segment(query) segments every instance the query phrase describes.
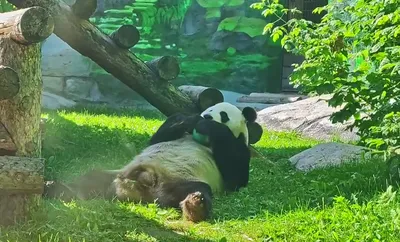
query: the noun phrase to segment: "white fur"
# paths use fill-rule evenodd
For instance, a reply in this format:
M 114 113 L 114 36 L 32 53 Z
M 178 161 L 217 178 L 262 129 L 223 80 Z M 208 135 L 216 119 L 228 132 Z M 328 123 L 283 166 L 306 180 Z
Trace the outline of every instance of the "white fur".
M 138 155 L 125 167 L 120 171 L 129 170 L 133 167 L 143 164 L 150 168 L 160 177 L 159 182 L 183 179 L 191 181 L 199 181 L 207 183 L 211 188 L 212 192 L 216 194 L 224 191 L 224 187 L 222 177 L 215 163 L 211 149 L 198 143 L 192 139 L 192 135 L 188 134 L 177 140 L 158 143 L 150 146 L 145 149 Z M 221 103 L 211 107 L 203 112 L 202 117 L 206 114 L 212 115 L 215 121 L 221 122 L 220 112 L 224 111 L 228 114 L 230 121 L 225 123 L 232 131 L 237 138 L 241 132 L 245 135 L 246 141 L 248 140 L 248 132 L 245 119 L 240 110 L 236 107 L 228 103 Z M 114 183 L 118 197 L 130 197 L 128 199 L 139 200 L 139 194 L 135 191 L 134 186 L 125 183 L 117 178 Z M 131 187 L 128 190 L 123 188 L 127 186 Z
M 235 106 L 227 102 L 222 102 L 208 108 L 201 113 L 202 118 L 203 116 L 207 114 L 212 116 L 214 121 L 221 123 L 221 117 L 220 112 L 224 111 L 225 112 L 227 113 L 230 120 L 226 123 L 225 123 L 233 133 L 236 138 L 242 133 L 244 134 L 246 144 L 248 144 L 248 130 L 246 124 L 246 120 L 242 113 L 242 111 Z

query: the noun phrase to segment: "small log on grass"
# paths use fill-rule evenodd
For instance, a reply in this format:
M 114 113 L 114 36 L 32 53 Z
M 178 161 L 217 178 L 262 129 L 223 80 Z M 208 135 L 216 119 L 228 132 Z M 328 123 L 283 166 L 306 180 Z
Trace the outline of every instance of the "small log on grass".
M 174 79 L 178 76 L 180 72 L 180 68 L 178 60 L 174 57 L 170 56 L 163 56 L 154 59 L 150 61 L 146 62 L 146 65 L 163 80 L 170 80 Z
M 181 85 L 183 86 L 178 87 L 179 90 L 188 95 L 191 99 L 197 106 L 200 110 L 201 112 L 208 108 L 209 107 L 224 101 L 224 99 L 223 95 L 218 89 L 209 87 L 199 86 Z
M 44 189 L 44 181 L 43 177 L 44 171 L 44 161 L 39 158 L 18 157 L 12 156 L 0 156 L 0 226 L 6 226 L 13 225 L 17 223 L 26 221 L 29 217 L 31 210 L 41 197 Z
M 4 66 L 0 66 L 0 101 L 8 99 L 10 99 L 15 96 L 16 96 L 20 89 L 20 83 L 18 75 L 12 68 Z
M 86 20 L 90 18 L 96 10 L 97 8 L 97 0 L 76 0 L 74 4 L 73 4 L 71 8 L 74 14 L 78 17 Z
M 136 45 L 139 42 L 140 38 L 140 33 L 139 31 L 135 26 L 131 25 L 123 25 L 112 33 L 110 34 L 110 38 L 113 40 L 116 45 L 124 49 L 129 49 Z
M 54 23 L 53 19 L 45 9 L 40 7 L 32 7 L 4 13 L 0 13 L 0 36 L 9 36 L 15 41 L 21 44 L 28 44 L 37 43 L 42 41 L 46 39 L 53 31 L 54 27 Z

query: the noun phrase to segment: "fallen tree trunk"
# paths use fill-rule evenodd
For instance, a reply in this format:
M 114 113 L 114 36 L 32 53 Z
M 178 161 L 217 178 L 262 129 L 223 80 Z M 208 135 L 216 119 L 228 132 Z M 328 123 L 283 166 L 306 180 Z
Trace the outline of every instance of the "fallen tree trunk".
M 132 53 L 125 49 L 119 47 L 113 42 L 111 38 L 104 34 L 91 23 L 76 16 L 68 5 L 61 0 L 7 0 L 19 8 L 35 6 L 40 6 L 47 9 L 53 16 L 55 23 L 55 28 L 54 33 L 73 48 L 85 56 L 90 58 L 105 70 L 114 76 L 143 97 L 160 111 L 167 116 L 178 112 L 187 113 L 196 113 L 199 111 L 189 97 L 178 90 L 170 83 L 164 81 L 151 71 L 149 67 Z
M 209 107 L 216 104 L 224 101 L 224 99 L 223 95 L 218 89 L 207 87 L 201 86 L 197 86 L 183 85 L 177 88 L 184 93 L 186 93 L 197 106 L 200 111 L 203 111 Z
M 78 17 L 86 20 L 90 18 L 96 10 L 97 6 L 97 0 L 76 0 L 74 4 L 73 4 L 71 8 L 75 15 L 78 16 Z

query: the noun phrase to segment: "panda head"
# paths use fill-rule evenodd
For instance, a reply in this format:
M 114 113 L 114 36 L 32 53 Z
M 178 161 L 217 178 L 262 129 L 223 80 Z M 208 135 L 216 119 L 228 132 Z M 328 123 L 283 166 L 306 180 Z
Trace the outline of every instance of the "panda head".
M 257 113 L 254 109 L 250 107 L 246 107 L 242 110 L 231 104 L 226 102 L 221 102 L 210 107 L 205 110 L 201 113 L 201 116 L 206 119 L 211 119 L 217 122 L 224 124 L 229 127 L 229 128 L 237 139 L 239 137 L 242 135 L 247 145 L 250 143 L 256 143 L 248 141 L 253 137 L 249 137 L 249 132 L 248 125 L 254 123 L 257 117 Z

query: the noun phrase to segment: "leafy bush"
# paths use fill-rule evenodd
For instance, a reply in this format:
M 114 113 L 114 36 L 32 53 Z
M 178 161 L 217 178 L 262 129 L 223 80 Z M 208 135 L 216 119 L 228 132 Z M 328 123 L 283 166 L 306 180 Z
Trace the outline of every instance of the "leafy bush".
M 296 65 L 291 78 L 292 83 L 305 92 L 312 94 L 334 94 L 328 103 L 334 107 L 341 107 L 340 111 L 333 114 L 331 118 L 332 122 L 342 122 L 354 117 L 354 124 L 361 139 L 361 143 L 370 147 L 378 149 L 386 155 L 400 154 L 400 46 L 400 1 L 396 0 L 333 0 L 326 6 L 315 9 L 314 13 L 325 13 L 321 23 L 315 23 L 302 19 L 292 19 L 285 21 L 283 17 L 289 13 L 295 14 L 301 12 L 296 9 L 288 9 L 276 0 L 264 0 L 251 5 L 252 8 L 262 10 L 264 16 L 275 16 L 277 21 L 267 24 L 264 29 L 264 34 L 270 33 L 274 41 L 280 40 L 285 49 L 292 53 L 304 56 L 306 60 L 300 65 Z

